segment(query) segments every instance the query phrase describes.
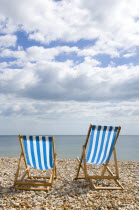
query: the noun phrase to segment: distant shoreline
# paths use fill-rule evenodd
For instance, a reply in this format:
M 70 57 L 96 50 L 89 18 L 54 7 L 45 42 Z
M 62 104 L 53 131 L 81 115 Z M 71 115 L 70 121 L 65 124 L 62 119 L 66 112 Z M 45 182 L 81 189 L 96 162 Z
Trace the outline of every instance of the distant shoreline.
M 48 136 L 86 136 L 86 134 L 53 134 L 49 135 L 47 134 L 32 134 L 35 135 Z M 139 134 L 121 134 L 118 136 L 139 136 Z M 0 134 L 0 136 L 17 136 L 20 134 Z M 29 133 L 28 136 L 30 135 Z
M 82 144 L 83 146 L 86 136 L 84 135 L 79 135 L 81 136 L 76 135 L 72 136 L 74 135 L 65 136 L 57 135 L 59 136 L 55 136 L 55 148 L 57 155 L 58 158 L 71 159 L 75 159 L 77 156 L 80 157 L 82 149 Z M 139 159 L 139 136 L 124 136 L 120 135 L 118 139 L 116 146 L 117 155 L 117 159 L 123 161 L 138 161 Z M 18 138 L 17 136 L 0 136 L 0 156 L 3 157 L 19 157 L 21 150 Z

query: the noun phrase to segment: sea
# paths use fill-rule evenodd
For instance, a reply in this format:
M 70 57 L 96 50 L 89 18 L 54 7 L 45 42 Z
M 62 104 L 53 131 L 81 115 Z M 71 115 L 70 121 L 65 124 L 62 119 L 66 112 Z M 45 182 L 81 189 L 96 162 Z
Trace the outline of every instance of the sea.
M 76 157 L 80 157 L 82 150 L 82 146 L 85 142 L 86 136 L 82 135 L 55 135 L 55 149 L 57 154 L 57 158 L 68 159 L 75 159 Z M 120 135 L 117 141 L 116 147 L 117 153 L 117 159 L 123 161 L 139 161 L 139 135 Z M 21 151 L 19 142 L 18 137 L 17 135 L 0 135 L 0 157 L 19 157 Z

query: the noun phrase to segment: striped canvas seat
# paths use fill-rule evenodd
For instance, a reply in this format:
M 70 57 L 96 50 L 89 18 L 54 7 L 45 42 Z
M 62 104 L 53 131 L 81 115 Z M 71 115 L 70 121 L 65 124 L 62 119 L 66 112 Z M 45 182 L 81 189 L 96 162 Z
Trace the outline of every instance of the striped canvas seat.
M 53 164 L 52 149 L 52 137 L 42 136 L 23 136 L 23 143 L 27 165 L 28 165 L 37 169 L 44 170 L 50 169 L 53 168 Z
M 112 153 L 112 149 L 115 143 L 117 131 L 118 131 L 118 127 L 106 126 L 97 126 L 93 125 L 92 128 L 90 136 L 90 142 L 88 150 L 87 159 L 86 157 L 86 162 L 94 164 L 94 165 L 101 164 L 108 162 L 110 158 Z

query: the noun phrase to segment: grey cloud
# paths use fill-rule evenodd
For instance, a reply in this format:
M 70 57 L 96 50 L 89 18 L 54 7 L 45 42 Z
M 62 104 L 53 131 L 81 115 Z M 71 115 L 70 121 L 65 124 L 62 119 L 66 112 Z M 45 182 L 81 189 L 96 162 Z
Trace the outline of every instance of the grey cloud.
M 9 75 L 11 75 L 9 78 L 2 76 L 6 73 L 1 74 L 0 85 L 0 92 L 4 94 L 12 94 L 17 96 L 21 96 L 25 98 L 30 98 L 38 100 L 67 101 L 71 100 L 78 101 L 115 101 L 134 100 L 139 99 L 139 75 L 137 67 L 131 67 L 131 70 L 127 65 L 125 70 L 101 68 L 92 69 L 92 71 L 82 68 L 80 63 L 80 69 L 77 70 L 77 65 L 76 70 L 65 65 L 57 63 L 49 63 L 49 65 L 44 64 L 40 64 L 33 65 L 33 69 L 19 70 L 11 70 Z M 87 63 L 85 68 L 90 68 Z M 135 68 L 134 71 L 132 68 Z

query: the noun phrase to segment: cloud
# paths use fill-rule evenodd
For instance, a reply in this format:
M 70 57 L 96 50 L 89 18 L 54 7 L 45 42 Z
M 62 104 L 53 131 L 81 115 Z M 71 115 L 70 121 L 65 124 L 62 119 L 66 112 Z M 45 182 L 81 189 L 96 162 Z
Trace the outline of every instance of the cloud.
M 8 18 L 8 15 L 2 15 L 2 10 L 0 13 L 0 33 L 3 34 L 11 34 L 15 32 L 20 28 L 18 27 L 17 26 L 13 21 L 12 23 L 12 18 Z M 1 4 L 2 6 L 2 3 Z
M 14 46 L 16 45 L 17 37 L 14 35 L 4 35 L 2 36 L 1 34 L 0 39 L 0 47 L 2 48 Z
M 55 59 L 55 57 L 62 53 L 69 54 L 73 52 L 78 52 L 78 48 L 76 47 L 70 47 L 66 46 L 51 48 L 47 48 L 34 46 L 29 48 L 28 48 L 26 52 L 27 53 L 27 57 L 29 61 L 37 61 L 46 60 L 50 61 Z
M 75 101 L 66 101 L 61 102 L 53 101 L 47 100 L 49 101 L 38 101 L 31 99 L 25 100 L 21 97 L 16 97 L 10 94 L 7 96 L 1 94 L 0 111 L 0 116 L 3 122 L 0 128 L 1 133 L 10 131 L 10 134 L 17 134 L 22 133 L 51 134 L 55 135 L 58 134 L 86 134 L 87 128 L 90 123 L 100 125 L 122 125 L 122 134 L 134 134 L 134 135 L 138 133 L 139 113 L 139 100 L 135 101 L 123 102 L 116 103 L 106 102 L 87 102 L 89 103 L 84 102 L 80 103 Z M 7 125 L 4 127 L 4 123 Z
M 57 56 L 61 54 L 68 55 L 69 55 L 74 52 L 75 53 L 76 53 L 80 50 L 76 47 L 70 47 L 66 46 L 50 48 L 41 47 L 35 46 L 33 46 L 28 48 L 24 51 L 21 47 L 17 50 L 5 49 L 4 48 L 1 52 L 0 57 L 7 58 L 14 58 L 23 63 L 24 66 L 25 62 L 36 62 L 45 60 L 46 61 L 54 61 L 56 57 Z
M 77 65 L 73 65 L 73 63 L 69 62 L 61 62 L 40 60 L 35 63 L 28 62 L 23 69 L 7 69 L 5 72 L 5 67 L 0 76 L 0 92 L 6 94 L 15 94 L 13 95 L 40 100 L 46 100 L 67 101 L 71 100 L 76 101 L 115 101 L 134 100 L 138 99 L 139 93 L 139 86 L 138 79 L 139 77 L 138 66 L 129 65 L 125 65 L 116 67 L 109 67 L 103 68 L 96 65 L 98 65 L 97 61 L 88 58 L 83 62 Z
M 128 53 L 123 55 L 123 57 L 128 58 L 136 56 L 136 52 L 134 50 L 133 52 L 131 51 Z

